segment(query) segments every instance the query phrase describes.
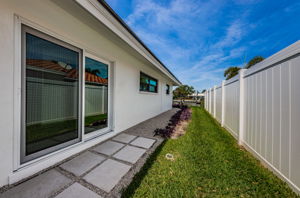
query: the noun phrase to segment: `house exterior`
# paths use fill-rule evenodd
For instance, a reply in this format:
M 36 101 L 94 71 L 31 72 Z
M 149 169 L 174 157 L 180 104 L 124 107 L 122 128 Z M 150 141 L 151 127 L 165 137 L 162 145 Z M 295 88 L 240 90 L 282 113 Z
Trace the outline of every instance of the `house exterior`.
M 0 103 L 0 159 L 0 187 L 17 182 L 57 163 L 85 149 L 101 142 L 137 124 L 172 108 L 172 86 L 179 86 L 180 82 L 123 22 L 105 2 L 94 0 L 29 0 L 25 1 L 15 0 L 1 0 L 0 7 L 0 88 L 1 92 Z

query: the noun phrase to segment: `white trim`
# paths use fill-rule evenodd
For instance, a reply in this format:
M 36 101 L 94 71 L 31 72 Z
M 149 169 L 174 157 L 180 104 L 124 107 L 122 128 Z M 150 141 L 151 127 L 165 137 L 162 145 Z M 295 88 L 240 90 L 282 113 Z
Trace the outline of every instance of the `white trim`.
M 83 101 L 81 105 L 81 119 L 82 117 L 81 122 L 81 142 L 83 142 L 85 138 L 86 138 L 84 129 L 85 127 L 84 128 L 85 120 L 85 64 L 86 54 L 87 56 L 86 50 L 82 50 L 82 73 L 81 71 L 82 79 L 81 85 L 82 91 L 81 100 Z
M 92 15 L 112 31 L 128 44 L 130 46 L 134 49 L 145 58 L 152 64 L 168 77 L 176 84 L 174 85 L 180 85 L 181 83 L 173 77 L 169 71 L 161 64 L 142 46 L 124 27 L 113 17 L 111 15 L 100 3 L 95 0 L 75 0 L 79 5 L 85 9 Z
M 245 83 L 244 74 L 246 70 L 247 69 L 241 69 L 239 72 L 239 95 L 239 126 L 238 141 L 239 145 L 241 145 L 244 139 L 245 129 L 245 114 L 244 116 L 245 110 Z
M 289 178 L 291 178 L 291 173 L 292 175 L 291 171 L 292 169 L 291 165 L 292 161 L 292 154 L 291 156 L 292 150 L 292 77 L 291 79 L 292 73 L 291 74 L 292 68 L 291 63 L 290 61 L 288 65 L 289 69 L 289 171 L 288 175 L 289 173 Z
M 111 61 L 113 62 L 110 62 L 111 67 L 109 72 L 111 73 L 109 74 L 111 79 L 109 82 L 109 83 L 111 87 L 111 91 L 109 93 L 109 98 L 111 102 L 111 105 L 109 105 L 110 110 L 111 114 L 108 121 L 110 122 L 111 130 L 114 131 L 115 129 L 116 114 L 115 112 L 116 96 L 115 98 L 116 88 L 115 89 L 116 81 L 116 77 L 115 79 L 116 73 L 116 68 L 115 70 L 116 62 Z
M 59 40 L 82 50 L 85 51 L 85 52 L 98 57 L 107 62 L 115 62 L 115 60 L 113 60 L 107 57 L 101 55 L 83 44 L 79 43 L 68 38 L 58 33 L 51 29 L 51 30 L 44 26 L 36 23 L 26 18 L 19 15 L 15 15 L 15 27 L 19 25 L 20 25 L 20 27 L 16 28 L 15 29 L 16 32 L 18 28 L 21 30 L 21 24 L 23 24 L 39 31 L 45 34 L 55 38 Z M 21 32 L 19 33 L 21 36 Z M 20 38 L 15 38 L 18 39 Z
M 221 106 L 222 104 L 221 111 L 221 126 L 224 127 L 225 121 L 225 95 L 226 97 L 225 93 L 226 95 L 225 88 L 225 80 L 223 80 L 222 83 L 221 88 L 222 86 L 221 92 L 222 90 Z
M 139 91 L 139 94 L 145 94 L 154 95 L 158 95 L 159 94 L 158 90 L 157 92 L 151 92 L 143 91 Z
M 14 20 L 14 75 L 14 89 L 13 94 L 14 102 L 13 109 L 14 107 L 13 114 L 14 119 L 13 122 L 13 170 L 17 170 L 20 165 L 20 161 L 21 137 L 21 111 L 20 113 L 21 107 L 21 21 L 19 17 L 15 15 Z
M 214 106 L 213 113 L 213 117 L 216 118 L 216 87 L 218 86 L 214 86 L 213 89 L 214 90 L 213 93 L 213 100 Z
M 108 108 L 107 117 L 107 127 L 92 132 L 87 134 L 84 133 L 84 120 L 85 116 L 84 112 L 85 105 L 83 105 L 83 112 L 82 127 L 83 133 L 82 131 L 83 138 L 84 136 L 83 141 L 84 141 L 97 137 L 109 132 L 112 128 L 111 123 L 112 125 L 112 120 L 111 122 L 112 117 L 111 114 L 112 114 L 110 106 L 112 105 L 111 102 L 111 95 L 113 94 L 109 94 L 112 92 L 111 83 L 110 84 L 112 72 L 111 71 L 111 62 L 107 61 L 106 60 L 101 58 L 93 53 L 90 53 L 85 51 L 84 58 L 84 65 L 83 69 L 85 72 L 85 58 L 87 57 L 105 64 L 108 66 L 108 88 L 107 93 L 108 91 L 107 106 L 108 104 L 107 110 Z M 83 91 L 83 101 L 85 101 L 85 92 Z M 83 90 L 85 89 L 85 80 L 83 83 Z M 103 105 L 104 107 L 104 102 Z
M 300 53 L 300 40 L 298 40 L 298 41 L 278 52 L 264 60 L 263 61 L 256 64 L 250 68 L 245 72 L 245 77 L 247 77 L 252 74 L 260 71 L 267 68 L 272 65 L 277 64 L 281 61 L 291 57 L 292 56 L 293 56 Z

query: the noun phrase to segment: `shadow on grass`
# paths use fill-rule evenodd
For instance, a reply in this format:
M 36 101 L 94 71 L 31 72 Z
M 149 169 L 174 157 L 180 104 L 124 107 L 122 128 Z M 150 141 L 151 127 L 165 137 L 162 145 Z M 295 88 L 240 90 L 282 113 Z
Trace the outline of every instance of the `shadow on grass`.
M 143 179 L 148 173 L 148 171 L 152 166 L 155 162 L 157 158 L 165 144 L 167 140 L 164 140 L 161 145 L 159 145 L 156 149 L 150 156 L 146 161 L 146 162 L 137 174 L 133 177 L 132 181 L 129 186 L 125 189 L 123 189 L 122 196 L 120 197 L 124 198 L 133 197 L 134 194 L 137 188 L 139 188 L 140 185 Z

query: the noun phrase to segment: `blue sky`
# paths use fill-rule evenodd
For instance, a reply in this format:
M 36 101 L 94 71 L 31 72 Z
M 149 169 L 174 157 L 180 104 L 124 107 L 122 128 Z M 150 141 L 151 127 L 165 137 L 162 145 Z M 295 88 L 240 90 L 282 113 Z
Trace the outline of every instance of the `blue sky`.
M 242 67 L 246 61 L 257 55 L 268 57 L 300 39 L 300 1 L 294 0 L 204 0 L 106 0 L 109 4 L 125 21 L 157 56 L 184 84 L 188 84 L 194 86 L 198 91 L 218 84 L 224 79 L 223 73 L 226 68 L 230 66 L 238 66 Z

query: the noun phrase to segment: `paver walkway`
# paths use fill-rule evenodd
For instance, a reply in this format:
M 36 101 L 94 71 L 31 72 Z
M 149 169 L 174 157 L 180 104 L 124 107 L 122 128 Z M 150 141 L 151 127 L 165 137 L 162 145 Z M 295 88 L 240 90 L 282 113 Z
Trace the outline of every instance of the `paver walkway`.
M 173 114 L 178 110 L 172 109 L 154 118 L 150 119 L 127 130 L 111 139 L 97 145 L 86 150 L 75 156 L 69 158 L 55 167 L 44 172 L 24 182 L 12 187 L 0 194 L 0 198 L 78 198 L 120 197 L 120 191 L 130 183 L 133 177 L 140 169 L 150 154 L 162 143 L 163 139 L 157 136 L 153 137 L 153 131 L 157 128 L 164 128 Z

